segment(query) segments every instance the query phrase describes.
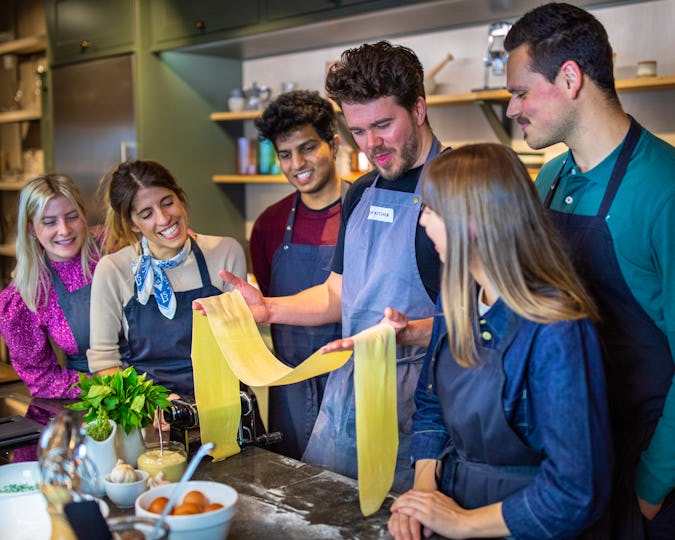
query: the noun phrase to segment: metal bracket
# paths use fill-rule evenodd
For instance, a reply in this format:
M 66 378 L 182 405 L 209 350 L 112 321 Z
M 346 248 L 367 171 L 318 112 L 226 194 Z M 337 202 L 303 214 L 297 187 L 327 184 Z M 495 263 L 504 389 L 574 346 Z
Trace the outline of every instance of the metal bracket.
M 497 137 L 500 142 L 508 147 L 512 146 L 512 139 L 510 133 L 511 120 L 506 115 L 506 110 L 509 103 L 497 103 L 484 100 L 476 100 L 476 103 L 480 108 Z M 495 106 L 501 108 L 501 119 L 497 114 L 494 109 Z

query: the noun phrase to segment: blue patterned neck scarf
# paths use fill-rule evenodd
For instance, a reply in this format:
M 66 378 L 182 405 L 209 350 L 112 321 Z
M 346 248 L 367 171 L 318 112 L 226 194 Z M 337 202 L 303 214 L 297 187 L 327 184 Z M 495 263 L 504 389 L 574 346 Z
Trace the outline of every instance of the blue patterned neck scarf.
M 176 299 L 173 290 L 164 270 L 177 267 L 184 262 L 190 250 L 190 241 L 189 237 L 180 252 L 172 258 L 167 260 L 158 260 L 153 257 L 149 249 L 147 240 L 144 236 L 141 240 L 142 255 L 133 261 L 132 266 L 137 292 L 138 301 L 143 305 L 147 304 L 151 293 L 153 292 L 160 312 L 164 316 L 169 319 L 173 319 L 176 311 Z

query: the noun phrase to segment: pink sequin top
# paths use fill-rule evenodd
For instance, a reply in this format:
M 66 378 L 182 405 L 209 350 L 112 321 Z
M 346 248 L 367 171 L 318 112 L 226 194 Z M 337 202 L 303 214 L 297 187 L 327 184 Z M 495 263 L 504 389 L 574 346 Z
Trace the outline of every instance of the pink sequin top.
M 30 311 L 12 283 L 0 293 L 0 332 L 6 341 L 12 365 L 33 397 L 70 399 L 78 396 L 79 390 L 70 388 L 73 383 L 78 381 L 78 372 L 61 368 L 50 343 L 49 336 L 66 354 L 77 354 L 77 346 L 71 330 L 59 305 L 57 295 L 52 284 L 49 291 L 47 305 L 39 308 L 37 313 Z M 64 284 L 67 291 L 71 292 L 91 282 L 83 276 L 80 259 L 78 257 L 68 261 L 51 263 Z M 92 271 L 96 264 L 91 264 Z

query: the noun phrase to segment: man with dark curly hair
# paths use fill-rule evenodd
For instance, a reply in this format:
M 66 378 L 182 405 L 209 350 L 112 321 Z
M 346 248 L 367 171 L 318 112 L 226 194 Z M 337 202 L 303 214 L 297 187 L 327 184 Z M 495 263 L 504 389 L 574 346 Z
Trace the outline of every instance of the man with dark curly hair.
M 429 341 L 440 281 L 440 260 L 433 244 L 419 223 L 421 209 L 420 179 L 424 165 L 441 150 L 440 141 L 434 137 L 427 118 L 422 65 L 412 49 L 382 41 L 345 51 L 329 71 L 326 82 L 327 93 L 342 109 L 346 123 L 361 151 L 365 153 L 375 168 L 353 183 L 345 198 L 339 234 L 330 274 L 324 283 L 291 296 L 263 297 L 247 283 L 225 272 L 220 275 L 242 293 L 257 323 L 316 325 L 342 321 L 342 336 L 347 338 L 385 319 L 397 328 L 397 399 L 399 440 L 394 489 L 402 492 L 413 486 L 413 471 L 410 465 L 410 441 L 415 390 L 425 351 Z M 308 462 L 356 479 L 357 469 L 353 360 L 329 374 L 321 407 L 303 458 Z M 353 349 L 353 339 L 344 339 L 332 343 L 328 350 Z
M 341 179 L 336 167 L 336 158 L 340 142 L 337 130 L 337 116 L 332 104 L 314 91 L 298 90 L 282 94 L 269 104 L 255 124 L 261 138 L 270 140 L 274 145 L 283 174 L 296 191 L 266 208 L 255 221 L 250 240 L 250 252 L 255 276 L 263 295 L 282 296 L 293 294 L 324 282 L 328 276 L 340 225 L 341 199 L 349 184 Z M 318 413 L 328 374 L 291 385 L 269 387 L 269 431 L 283 432 L 283 441 L 269 448 L 298 460 L 302 456 Z M 340 323 L 329 323 L 321 326 L 296 326 L 277 324 L 271 326 L 272 341 L 277 357 L 292 367 L 296 366 L 322 345 L 341 336 Z

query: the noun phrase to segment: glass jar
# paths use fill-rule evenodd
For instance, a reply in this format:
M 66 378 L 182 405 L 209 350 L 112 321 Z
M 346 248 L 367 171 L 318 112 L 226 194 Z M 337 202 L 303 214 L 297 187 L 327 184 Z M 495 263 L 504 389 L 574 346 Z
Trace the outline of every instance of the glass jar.
M 111 518 L 106 521 L 112 535 L 113 540 L 123 540 L 127 538 L 135 540 L 143 538 L 148 539 L 159 519 L 145 517 L 131 516 L 123 516 L 121 517 Z M 165 521 L 160 527 L 153 538 L 156 540 L 167 540 L 169 537 L 169 528 Z M 143 537 L 140 536 L 136 533 L 142 533 Z M 135 535 L 132 531 L 136 531 Z
M 163 472 L 163 480 L 171 482 L 178 482 L 186 468 L 187 462 L 187 454 L 184 445 L 179 442 L 169 441 L 164 443 L 160 451 L 160 442 L 147 443 L 147 449 L 138 458 L 137 468 L 148 472 L 151 477 L 155 477 L 159 472 Z

